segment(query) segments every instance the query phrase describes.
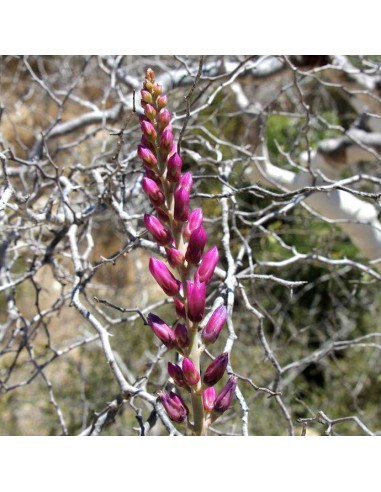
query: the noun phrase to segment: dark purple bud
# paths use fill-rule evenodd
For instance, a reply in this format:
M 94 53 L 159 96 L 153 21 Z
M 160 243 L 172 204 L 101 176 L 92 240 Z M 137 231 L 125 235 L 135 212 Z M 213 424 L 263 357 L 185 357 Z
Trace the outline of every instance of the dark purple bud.
M 154 119 L 156 115 L 156 111 L 154 107 L 150 104 L 146 104 L 144 108 L 144 111 L 147 118 L 152 122 Z
M 202 319 L 204 315 L 205 308 L 206 292 L 206 284 L 204 283 L 195 282 L 187 281 L 187 311 L 188 317 L 192 322 L 199 323 Z
M 213 410 L 214 404 L 216 397 L 216 391 L 214 387 L 210 387 L 205 390 L 204 391 L 202 396 L 203 400 L 203 405 L 205 412 L 210 412 Z
M 183 401 L 180 396 L 171 391 L 172 392 L 159 392 L 159 399 L 165 410 L 171 420 L 177 423 L 181 423 L 185 421 L 189 411 L 187 407 Z
M 156 131 L 154 127 L 151 122 L 145 120 L 141 122 L 141 129 L 144 134 L 149 141 L 151 141 L 155 139 L 157 135 Z
M 206 370 L 203 376 L 203 381 L 205 385 L 210 386 L 214 386 L 223 376 L 225 372 L 228 362 L 228 353 L 226 352 L 221 354 L 213 360 Z
M 185 189 L 190 192 L 191 189 L 193 184 L 193 179 L 192 174 L 191 172 L 187 172 L 181 176 L 179 182 L 179 187 L 181 187 Z
M 176 313 L 178 317 L 185 319 L 186 315 L 185 311 L 185 307 L 183 303 L 179 300 L 175 298 L 174 301 Z
M 212 277 L 216 266 L 219 260 L 219 255 L 217 247 L 213 246 L 211 249 L 206 252 L 199 267 L 198 268 L 195 273 L 195 279 L 208 284 Z
M 170 376 L 174 381 L 177 386 L 182 387 L 186 385 L 184 378 L 183 372 L 180 366 L 177 365 L 170 362 L 168 362 L 168 372 Z
M 176 345 L 175 335 L 173 330 L 160 318 L 152 313 L 148 313 L 147 320 L 149 325 L 155 334 L 162 342 L 165 345 L 170 349 Z
M 169 264 L 172 268 L 176 268 L 183 265 L 185 260 L 184 256 L 178 249 L 174 248 L 165 248 L 167 255 L 167 259 Z
M 182 164 L 182 160 L 178 153 L 176 152 L 170 156 L 167 161 L 167 173 L 166 178 L 167 176 L 168 181 L 175 183 L 179 181 L 181 173 Z
M 188 331 L 185 325 L 183 324 L 178 323 L 174 331 L 177 344 L 181 349 L 184 349 L 188 347 L 190 342 L 189 338 Z
M 231 404 L 232 399 L 237 385 L 237 377 L 231 376 L 228 381 L 224 387 L 218 395 L 215 401 L 213 411 L 219 414 L 221 414 L 227 410 Z
M 207 235 L 205 229 L 201 226 L 193 231 L 190 237 L 189 242 L 185 256 L 185 258 L 188 262 L 196 265 L 200 262 L 207 240 Z
M 160 179 L 156 173 L 151 169 L 150 168 L 146 168 L 144 177 L 145 177 L 154 181 L 158 184 L 161 183 Z
M 169 223 L 170 221 L 168 216 L 166 212 L 160 208 L 159 207 L 155 209 L 158 217 L 162 223 Z
M 214 343 L 217 339 L 226 321 L 227 315 L 226 307 L 222 305 L 215 310 L 204 328 L 201 335 L 202 341 L 206 344 L 210 343 Z
M 172 237 L 170 233 L 155 216 L 148 214 L 144 214 L 144 222 L 147 229 L 151 234 L 157 243 L 162 246 L 166 245 L 172 241 Z
M 175 220 L 184 222 L 188 219 L 189 211 L 189 202 L 190 200 L 189 191 L 182 188 L 178 188 L 175 192 L 174 197 L 174 216 Z
M 152 151 L 148 148 L 142 145 L 138 145 L 138 149 L 137 151 L 138 155 L 143 161 L 145 165 L 149 168 L 154 168 L 157 164 L 157 160 L 155 156 Z
M 167 296 L 174 296 L 179 293 L 180 287 L 180 282 L 176 279 L 163 262 L 154 258 L 150 258 L 149 265 L 149 269 L 152 275 L 163 290 Z
M 163 194 L 160 189 L 157 183 L 153 180 L 145 177 L 142 181 L 142 185 L 143 189 L 149 198 L 151 202 L 154 206 L 159 206 L 164 203 L 165 199 Z
M 157 98 L 157 106 L 159 110 L 167 106 L 167 97 L 166 95 L 162 95 Z
M 189 386 L 193 386 L 197 384 L 199 382 L 200 378 L 200 374 L 198 370 L 196 368 L 192 360 L 188 358 L 184 358 L 182 362 L 182 368 L 184 379 L 184 380 Z
M 188 224 L 185 226 L 183 234 L 185 238 L 189 238 L 194 230 L 201 226 L 204 217 L 201 209 L 197 208 L 190 213 L 188 219 Z
M 160 131 L 162 131 L 169 125 L 171 117 L 170 112 L 166 109 L 161 109 L 157 117 L 158 127 Z

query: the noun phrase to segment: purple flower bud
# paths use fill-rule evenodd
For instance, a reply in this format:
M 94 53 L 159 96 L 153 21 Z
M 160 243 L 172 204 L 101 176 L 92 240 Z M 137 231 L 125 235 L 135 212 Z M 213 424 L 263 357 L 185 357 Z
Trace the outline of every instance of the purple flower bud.
M 168 243 L 172 241 L 172 237 L 170 233 L 155 216 L 148 214 L 144 214 L 144 222 L 147 229 L 152 235 L 155 240 L 159 245 L 164 246 L 168 244 Z
M 190 342 L 188 332 L 186 326 L 183 324 L 178 323 L 174 331 L 177 344 L 181 349 L 184 349 L 188 347 Z
M 188 299 L 187 308 L 188 318 L 193 322 L 197 323 L 201 321 L 204 315 L 205 308 L 206 292 L 206 284 L 204 283 L 187 281 L 187 301 Z
M 219 255 L 217 247 L 213 246 L 211 249 L 206 252 L 199 267 L 198 268 L 195 273 L 195 279 L 208 284 L 212 277 L 216 266 L 219 260 Z
M 226 307 L 222 305 L 215 310 L 206 325 L 203 329 L 201 336 L 203 342 L 207 344 L 208 343 L 214 343 L 217 339 L 226 321 L 227 315 Z
M 149 141 L 154 140 L 157 136 L 156 130 L 155 129 L 151 122 L 145 120 L 141 122 L 141 129 L 144 134 Z
M 173 330 L 160 318 L 152 313 L 148 313 L 147 320 L 149 325 L 155 334 L 162 342 L 165 345 L 170 349 L 176 345 L 175 335 Z
M 221 414 L 226 411 L 229 407 L 231 403 L 237 384 L 237 377 L 231 376 L 228 381 L 224 387 L 218 395 L 215 401 L 213 411 L 219 414 Z
M 158 126 L 160 131 L 164 130 L 169 124 L 170 122 L 171 117 L 170 112 L 166 109 L 161 109 L 157 117 Z
M 174 248 L 165 248 L 167 255 L 167 259 L 169 264 L 172 268 L 176 268 L 184 264 L 184 260 L 185 260 L 184 256 L 178 249 Z
M 205 390 L 204 391 L 202 396 L 203 400 L 203 405 L 205 412 L 210 412 L 213 410 L 214 404 L 216 397 L 216 391 L 214 387 L 210 387 Z
M 196 368 L 192 360 L 188 358 L 184 358 L 182 363 L 182 367 L 184 379 L 185 382 L 190 386 L 196 385 L 199 382 L 200 378 L 200 374 Z
M 164 203 L 165 199 L 163 194 L 160 189 L 157 183 L 153 180 L 149 178 L 145 177 L 142 181 L 142 185 L 143 189 L 149 198 L 151 202 L 154 206 L 159 206 Z
M 155 156 L 152 151 L 148 148 L 142 145 L 138 145 L 138 151 L 137 149 L 138 156 L 142 159 L 144 163 L 147 167 L 152 168 L 156 166 L 157 164 L 157 160 Z
M 165 128 L 161 134 L 160 141 L 160 148 L 166 152 L 168 154 L 172 147 L 173 143 L 173 135 L 172 130 L 168 128 L 168 125 L 167 128 Z
M 181 187 L 185 189 L 190 192 L 191 188 L 193 184 L 193 180 L 192 173 L 190 172 L 185 172 L 180 178 L 179 183 L 179 187 Z
M 185 311 L 185 307 L 183 303 L 179 300 L 175 298 L 174 301 L 176 313 L 178 317 L 185 319 L 186 315 Z
M 176 151 L 175 153 L 171 155 L 168 159 L 167 164 L 167 173 L 166 178 L 167 176 L 168 181 L 175 183 L 179 181 L 181 173 L 182 164 L 182 160 L 178 153 Z
M 158 207 L 158 208 L 155 209 L 158 217 L 162 223 L 170 223 L 169 218 L 165 211 Z
M 200 262 L 207 240 L 207 236 L 206 232 L 202 226 L 193 231 L 190 237 L 189 242 L 185 256 L 185 258 L 188 262 L 196 265 Z
M 174 381 L 177 386 L 182 387 L 186 385 L 184 378 L 183 372 L 180 366 L 177 365 L 170 362 L 168 362 L 168 372 L 170 376 Z
M 151 93 L 146 90 L 142 89 L 144 90 L 141 90 L 141 94 L 142 102 L 152 104 L 153 99 Z
M 174 216 L 175 220 L 184 222 L 188 219 L 189 211 L 189 202 L 190 200 L 189 191 L 182 188 L 178 188 L 175 192 L 174 197 Z
M 180 287 L 180 282 L 176 279 L 163 262 L 154 258 L 150 258 L 149 265 L 149 269 L 152 275 L 163 290 L 167 296 L 174 296 L 179 293 Z
M 144 111 L 147 118 L 152 122 L 154 119 L 156 115 L 156 111 L 154 107 L 150 104 L 146 104 L 144 108 Z
M 204 217 L 201 209 L 197 208 L 190 213 L 188 219 L 188 224 L 185 226 L 183 234 L 185 238 L 189 238 L 194 230 L 201 226 Z
M 158 97 L 156 103 L 159 110 L 167 106 L 167 97 L 166 95 L 162 95 Z
M 168 415 L 171 420 L 177 423 L 181 423 L 185 421 L 189 411 L 187 407 L 183 401 L 180 396 L 171 391 L 172 392 L 158 392 L 159 400 L 165 409 Z
M 227 366 L 228 362 L 228 353 L 226 352 L 221 354 L 213 360 L 206 370 L 203 376 L 203 380 L 204 384 L 208 386 L 212 386 L 216 384 L 223 376 Z
M 156 173 L 151 169 L 150 168 L 146 168 L 144 177 L 148 178 L 154 181 L 158 184 L 161 183 L 160 179 Z

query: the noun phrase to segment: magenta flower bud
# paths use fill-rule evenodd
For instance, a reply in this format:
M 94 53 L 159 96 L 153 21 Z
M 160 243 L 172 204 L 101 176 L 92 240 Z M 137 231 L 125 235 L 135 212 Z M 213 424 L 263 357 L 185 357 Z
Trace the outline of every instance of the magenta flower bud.
M 170 223 L 168 215 L 160 208 L 157 208 L 155 209 L 158 217 L 162 223 Z
M 214 387 L 210 387 L 205 390 L 204 391 L 202 395 L 203 401 L 203 405 L 205 412 L 210 412 L 213 410 L 214 404 L 216 397 L 216 391 Z
M 181 174 L 182 163 L 182 159 L 181 158 L 177 152 L 175 152 L 168 158 L 167 163 L 167 173 L 166 178 L 167 176 L 168 181 L 175 183 L 179 181 Z
M 206 370 L 203 376 L 203 381 L 205 385 L 210 386 L 214 386 L 223 376 L 225 372 L 228 362 L 228 353 L 226 352 L 221 354 L 213 360 Z
M 189 205 L 190 197 L 189 192 L 183 188 L 178 188 L 174 194 L 174 216 L 175 220 L 184 222 L 188 219 L 189 213 Z
M 148 313 L 147 320 L 149 325 L 155 334 L 162 342 L 165 345 L 170 349 L 176 345 L 176 341 L 174 331 L 160 318 L 152 313 Z
M 195 273 L 195 279 L 201 282 L 209 283 L 213 275 L 216 266 L 219 260 L 219 255 L 217 247 L 213 246 L 211 249 L 206 252 L 199 267 L 198 268 Z
M 165 248 L 167 255 L 167 259 L 169 264 L 172 268 L 176 268 L 184 264 L 185 259 L 183 254 L 177 249 L 175 248 Z
M 169 124 L 170 122 L 171 117 L 170 112 L 166 109 L 161 109 L 157 117 L 158 126 L 160 131 L 164 130 Z
M 226 307 L 222 305 L 215 310 L 209 320 L 205 327 L 204 327 L 201 335 L 202 341 L 206 344 L 210 343 L 214 343 L 217 339 L 226 321 L 227 315 Z
M 158 176 L 152 169 L 148 168 L 146 168 L 144 177 L 145 177 L 154 181 L 158 184 L 158 183 L 162 183 L 161 182 Z
M 141 129 L 144 134 L 150 141 L 156 138 L 157 136 L 156 130 L 155 129 L 151 122 L 145 120 L 141 122 Z
M 188 218 L 188 222 L 184 229 L 183 233 L 184 237 L 189 238 L 194 230 L 201 226 L 204 218 L 202 210 L 200 208 L 196 208 L 198 209 L 195 209 L 190 213 Z
M 174 364 L 170 362 L 168 362 L 168 373 L 171 378 L 172 376 L 172 378 L 177 386 L 182 387 L 186 385 L 185 380 L 184 382 L 184 377 L 182 369 L 176 364 Z
M 178 323 L 174 331 L 177 344 L 181 349 L 184 349 L 188 347 L 190 342 L 189 338 L 188 331 L 185 325 L 183 324 Z
M 179 187 L 181 187 L 185 189 L 190 192 L 191 189 L 193 184 L 193 180 L 192 173 L 190 172 L 185 172 L 180 178 L 179 183 Z
M 156 115 L 156 111 L 154 107 L 150 104 L 146 104 L 144 108 L 144 111 L 147 118 L 152 122 L 154 119 Z
M 166 412 L 171 420 L 177 423 L 181 423 L 185 421 L 189 411 L 187 407 L 183 401 L 180 396 L 171 391 L 172 392 L 159 392 L 159 400 L 163 406 Z
M 183 303 L 179 300 L 175 298 L 174 301 L 176 313 L 178 317 L 185 319 L 186 315 L 185 311 L 185 307 Z
M 219 414 L 221 414 L 227 410 L 231 404 L 232 399 L 237 385 L 237 377 L 231 376 L 228 381 L 224 387 L 218 395 L 215 401 L 213 411 Z
M 200 374 L 196 368 L 192 360 L 187 358 L 184 358 L 182 364 L 182 369 L 185 383 L 191 386 L 195 385 L 199 382 L 200 378 Z
M 167 105 L 167 97 L 166 95 L 162 95 L 158 97 L 156 103 L 159 110 L 166 107 Z
M 152 104 L 153 100 L 151 93 L 146 90 L 142 89 L 144 90 L 141 90 L 141 96 L 142 102 Z
M 160 148 L 166 152 L 167 154 L 171 150 L 173 143 L 173 135 L 172 130 L 167 127 L 168 128 L 165 128 L 161 134 L 160 141 Z
M 201 226 L 193 231 L 190 237 L 189 242 L 185 256 L 185 258 L 188 262 L 196 265 L 200 262 L 207 240 L 207 235 L 205 229 Z
M 154 206 L 159 206 L 164 203 L 165 199 L 163 194 L 160 189 L 157 183 L 153 180 L 145 177 L 142 181 L 142 185 L 143 189 L 149 198 L 151 202 Z
M 155 216 L 148 214 L 144 214 L 144 222 L 147 229 L 151 234 L 155 240 L 159 245 L 164 246 L 168 244 L 168 243 L 172 241 L 172 237 L 170 233 Z
M 138 155 L 149 168 L 154 168 L 157 164 L 157 160 L 155 156 L 152 151 L 148 148 L 142 145 L 138 145 L 138 149 L 137 151 Z
M 206 292 L 206 284 L 204 283 L 187 281 L 187 301 L 188 299 L 187 308 L 188 318 L 193 322 L 197 323 L 201 321 L 204 315 L 205 308 Z
M 150 258 L 149 265 L 149 269 L 152 275 L 163 290 L 167 296 L 174 296 L 179 293 L 180 287 L 180 282 L 176 279 L 163 262 L 154 258 Z

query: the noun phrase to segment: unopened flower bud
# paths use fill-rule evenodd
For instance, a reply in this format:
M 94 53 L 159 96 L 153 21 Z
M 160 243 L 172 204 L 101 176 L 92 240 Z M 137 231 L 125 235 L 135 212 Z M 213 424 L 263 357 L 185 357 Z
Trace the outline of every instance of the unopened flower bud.
M 158 126 L 160 131 L 164 130 L 167 127 L 170 122 L 171 117 L 170 112 L 166 109 L 161 109 L 157 117 Z
M 174 296 L 179 293 L 180 287 L 180 282 L 176 279 L 163 262 L 154 258 L 150 258 L 149 265 L 149 269 L 152 275 L 163 290 L 167 296 Z
M 176 298 L 174 298 L 174 301 L 176 313 L 179 318 L 181 318 L 185 319 L 186 315 L 185 311 L 185 307 L 183 303 L 179 300 Z
M 172 237 L 168 229 L 165 228 L 160 221 L 155 216 L 148 214 L 144 214 L 144 222 L 147 229 L 151 234 L 155 240 L 159 245 L 164 246 L 168 244 L 168 243 L 172 241 Z
M 181 423 L 185 421 L 189 411 L 187 407 L 179 395 L 171 391 L 172 392 L 159 392 L 159 399 L 165 410 L 171 420 L 177 423 Z
M 184 256 L 178 249 L 174 248 L 165 248 L 169 265 L 173 268 L 176 268 L 184 264 L 185 259 Z
M 175 152 L 168 158 L 167 163 L 167 180 L 173 183 L 177 183 L 179 181 L 181 174 L 182 163 L 182 159 L 181 158 L 177 152 Z
M 219 255 L 217 247 L 213 246 L 210 250 L 207 251 L 202 259 L 201 263 L 195 273 L 195 279 L 208 284 L 212 277 L 216 266 L 219 260 Z
M 187 307 L 187 311 L 188 317 L 192 322 L 199 323 L 202 319 L 204 315 L 205 308 L 206 292 L 206 284 L 198 282 L 187 281 L 187 301 L 188 299 Z
M 184 349 L 188 347 L 190 342 L 187 328 L 184 324 L 178 323 L 174 331 L 177 344 L 181 349 Z
M 145 120 L 141 122 L 141 129 L 144 134 L 148 140 L 152 141 L 153 140 L 156 138 L 157 134 L 155 129 L 151 122 Z
M 191 189 L 193 184 L 193 180 L 192 173 L 190 172 L 185 172 L 180 178 L 179 183 L 179 187 L 183 188 L 190 192 Z
M 175 220 L 179 221 L 184 222 L 188 219 L 189 213 L 189 205 L 190 197 L 189 192 L 183 188 L 179 188 L 175 191 L 174 198 L 174 216 Z
M 168 154 L 172 147 L 173 143 L 173 135 L 172 130 L 167 127 L 168 128 L 165 128 L 161 134 L 160 139 L 160 149 L 167 153 Z
M 159 206 L 164 203 L 165 199 L 163 194 L 160 189 L 157 183 L 151 179 L 145 177 L 142 181 L 142 187 L 145 192 L 154 206 Z
M 213 410 L 214 404 L 216 397 L 216 391 L 214 387 L 210 387 L 205 390 L 204 391 L 202 395 L 203 401 L 203 405 L 205 412 L 210 412 Z
M 182 362 L 182 372 L 183 370 L 184 381 L 190 386 L 196 385 L 199 382 L 200 378 L 200 374 L 196 368 L 192 360 L 188 358 L 184 358 Z
M 152 104 L 153 101 L 152 94 L 146 90 L 142 89 L 144 90 L 141 90 L 141 94 L 142 102 L 150 104 Z
M 145 74 L 146 79 L 152 82 L 154 82 L 155 78 L 155 73 L 153 69 L 152 68 L 148 68 L 146 71 L 146 76 Z
M 158 217 L 162 223 L 169 223 L 170 221 L 168 216 L 166 212 L 160 208 L 159 207 L 155 209 Z
M 201 336 L 202 340 L 205 344 L 214 343 L 217 339 L 226 321 L 227 315 L 226 307 L 222 305 L 215 310 L 212 315 L 209 319 L 206 325 L 203 329 Z
M 182 387 L 186 385 L 186 383 L 184 380 L 184 376 L 181 367 L 176 364 L 174 364 L 170 362 L 168 362 L 168 373 L 172 378 L 177 386 Z
M 203 214 L 202 209 L 198 208 L 196 209 L 195 209 L 190 213 L 188 218 L 188 222 L 185 227 L 184 230 L 183 234 L 185 238 L 189 238 L 194 230 L 201 226 L 203 221 Z
M 217 413 L 217 414 L 221 414 L 227 410 L 231 404 L 232 400 L 237 384 L 237 377 L 231 376 L 225 386 L 217 396 L 214 405 L 213 411 Z
M 156 103 L 159 110 L 167 106 L 167 97 L 166 95 L 162 95 L 158 97 Z
M 205 229 L 201 226 L 193 231 L 190 237 L 189 242 L 185 256 L 185 259 L 190 263 L 196 265 L 200 262 L 207 240 L 207 235 Z
M 176 345 L 176 341 L 174 331 L 160 318 L 152 313 L 148 313 L 147 320 L 149 325 L 155 334 L 162 342 L 165 345 L 170 349 Z
M 152 122 L 154 119 L 156 115 L 156 111 L 154 107 L 150 104 L 146 104 L 144 109 L 146 117 Z
M 160 84 L 156 83 L 153 86 L 152 91 L 155 96 L 160 96 L 162 92 L 162 86 Z
M 225 372 L 228 362 L 228 353 L 226 352 L 221 354 L 212 361 L 206 370 L 203 376 L 203 381 L 205 385 L 210 386 L 214 386 L 223 376 Z
M 145 165 L 149 168 L 154 168 L 157 164 L 157 160 L 154 154 L 150 149 L 143 145 L 138 145 L 138 149 L 137 151 L 138 155 L 143 161 Z

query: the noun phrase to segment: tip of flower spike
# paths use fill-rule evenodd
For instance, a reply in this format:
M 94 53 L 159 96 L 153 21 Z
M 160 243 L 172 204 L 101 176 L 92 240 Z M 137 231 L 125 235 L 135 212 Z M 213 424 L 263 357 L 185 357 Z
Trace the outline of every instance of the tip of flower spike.
M 153 69 L 152 68 L 148 68 L 146 72 L 146 77 L 149 81 L 154 82 L 155 78 L 155 73 Z

